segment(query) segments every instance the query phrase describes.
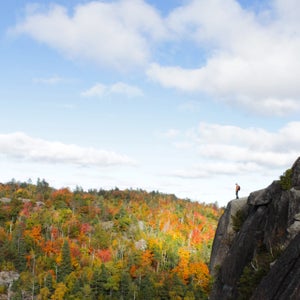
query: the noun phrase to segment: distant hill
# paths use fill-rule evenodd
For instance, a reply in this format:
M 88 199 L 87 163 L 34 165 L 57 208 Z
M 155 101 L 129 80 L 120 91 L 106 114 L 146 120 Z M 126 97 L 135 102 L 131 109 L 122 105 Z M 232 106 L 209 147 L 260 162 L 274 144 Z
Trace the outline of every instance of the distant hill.
M 214 205 L 207 205 L 157 192 L 148 193 L 142 190 L 91 190 L 87 192 L 79 188 L 72 192 L 68 188 L 54 189 L 44 180 L 38 180 L 37 184 L 13 181 L 0 185 L 0 299 L 9 294 L 10 299 L 150 299 L 207 299 L 211 281 L 207 265 L 218 220 L 222 212 Z

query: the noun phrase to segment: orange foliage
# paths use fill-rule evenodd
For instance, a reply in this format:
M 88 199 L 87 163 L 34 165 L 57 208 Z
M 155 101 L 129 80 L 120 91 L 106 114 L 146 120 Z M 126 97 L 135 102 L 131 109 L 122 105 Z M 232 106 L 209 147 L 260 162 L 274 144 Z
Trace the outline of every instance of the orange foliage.
M 203 242 L 204 238 L 202 231 L 201 233 L 199 229 L 195 228 L 192 232 L 191 243 L 194 244 L 199 244 Z
M 190 271 L 190 274 L 194 276 L 194 280 L 196 280 L 197 284 L 203 288 L 204 290 L 208 292 L 209 290 L 209 285 L 210 281 L 209 270 L 207 266 L 207 265 L 202 262 L 193 262 L 195 263 L 190 263 L 189 267 Z
M 39 224 L 35 226 L 30 230 L 25 230 L 24 234 L 26 237 L 26 235 L 33 239 L 34 242 L 38 245 L 40 244 L 43 239 L 43 238 L 41 234 L 41 229 L 42 229 L 40 224 Z
M 180 257 L 178 265 L 173 269 L 173 272 L 177 273 L 179 278 L 180 278 L 184 281 L 182 282 L 187 282 L 188 279 L 190 274 L 189 269 L 189 265 L 190 253 L 187 249 L 183 248 L 182 248 L 178 250 L 179 254 L 179 258 Z
M 142 267 L 150 266 L 152 263 L 153 257 L 153 253 L 149 250 L 145 250 L 142 254 L 141 259 L 142 257 L 141 263 Z
M 73 193 L 67 188 L 63 188 L 53 192 L 51 196 L 53 200 L 57 200 L 66 202 L 69 205 L 73 196 Z
M 7 234 L 2 226 L 1 228 L 0 226 L 0 240 L 1 242 L 6 240 L 7 238 Z
M 55 252 L 55 250 L 53 246 L 53 242 L 49 240 L 48 240 L 44 242 L 42 246 L 42 250 L 48 255 L 50 255 L 50 254 Z
M 132 265 L 130 269 L 130 274 L 132 278 L 136 278 L 137 276 L 136 271 L 137 273 L 137 269 L 138 269 L 136 265 Z

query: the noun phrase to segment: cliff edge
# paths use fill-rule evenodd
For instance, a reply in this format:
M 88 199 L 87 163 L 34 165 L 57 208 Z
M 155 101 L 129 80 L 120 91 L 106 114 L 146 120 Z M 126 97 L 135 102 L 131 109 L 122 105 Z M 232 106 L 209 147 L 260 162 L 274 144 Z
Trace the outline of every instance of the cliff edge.
M 210 263 L 210 271 L 214 278 L 214 282 L 210 298 L 212 300 L 252 299 L 259 300 L 273 300 L 277 299 L 284 300 L 288 299 L 293 300 L 300 299 L 300 174 L 300 156 L 295 162 L 291 169 L 287 170 L 280 178 L 272 183 L 267 188 L 253 192 L 246 198 L 230 201 L 220 219 L 214 240 Z

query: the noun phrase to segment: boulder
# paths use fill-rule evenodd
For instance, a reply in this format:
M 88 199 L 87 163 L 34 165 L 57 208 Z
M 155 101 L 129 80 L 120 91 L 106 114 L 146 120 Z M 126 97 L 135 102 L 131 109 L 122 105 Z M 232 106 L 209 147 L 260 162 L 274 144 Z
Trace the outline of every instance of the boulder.
M 19 278 L 19 273 L 12 271 L 1 271 L 0 274 L 0 285 L 6 285 L 8 286 L 13 282 Z
M 261 205 L 265 205 L 271 202 L 274 198 L 281 190 L 281 187 L 279 181 L 274 181 L 268 188 L 253 192 L 249 195 L 248 200 L 248 204 L 251 205 L 257 206 Z

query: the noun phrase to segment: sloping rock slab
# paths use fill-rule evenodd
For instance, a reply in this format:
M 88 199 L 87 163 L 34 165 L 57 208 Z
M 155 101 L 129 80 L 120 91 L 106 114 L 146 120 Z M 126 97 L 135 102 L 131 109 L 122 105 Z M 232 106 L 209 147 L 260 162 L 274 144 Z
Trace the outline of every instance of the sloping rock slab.
M 242 210 L 248 211 L 247 198 L 242 198 L 237 200 L 233 200 L 228 203 L 227 207 L 224 212 L 219 221 L 214 240 L 212 249 L 212 253 L 210 263 L 210 268 L 211 274 L 216 275 L 217 271 L 216 268 L 221 265 L 229 250 L 233 239 L 235 236 L 235 231 L 233 230 L 232 217 L 236 215 L 237 211 Z
M 288 247 L 280 257 L 267 275 L 268 276 L 264 277 L 254 293 L 251 298 L 251 300 L 299 300 L 300 298 L 300 234 L 298 234 L 290 243 Z

